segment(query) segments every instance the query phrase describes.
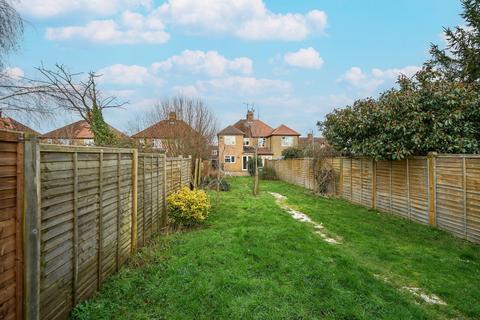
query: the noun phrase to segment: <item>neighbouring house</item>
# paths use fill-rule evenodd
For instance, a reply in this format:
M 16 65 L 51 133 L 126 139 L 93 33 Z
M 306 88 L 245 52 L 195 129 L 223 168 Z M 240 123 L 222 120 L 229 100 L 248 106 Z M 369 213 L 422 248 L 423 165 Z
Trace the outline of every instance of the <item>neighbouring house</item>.
M 20 132 L 29 133 L 36 136 L 40 136 L 40 133 L 23 124 L 16 120 L 10 117 L 5 117 L 3 116 L 1 110 L 0 113 L 0 130 L 5 130 L 16 131 Z
M 274 129 L 259 119 L 254 119 L 254 113 L 248 110 L 246 118 L 238 121 L 236 123 L 225 128 L 218 133 L 218 151 L 220 164 L 224 171 L 234 174 L 246 174 L 248 170 L 248 161 L 253 158 L 256 152 L 262 161 L 263 166 L 265 159 L 272 159 L 281 158 L 283 150 L 290 147 L 297 146 L 299 142 L 299 133 L 283 124 Z
M 314 137 L 313 133 L 309 133 L 308 132 L 307 137 L 300 137 L 299 140 L 299 146 L 304 147 L 313 146 L 323 148 L 327 146 L 328 145 L 325 138 L 321 137 Z
M 201 148 L 203 153 L 207 153 L 205 149 L 207 146 L 202 135 L 197 132 L 184 121 L 177 118 L 176 112 L 170 112 L 168 119 L 162 120 L 143 130 L 131 136 L 131 138 L 135 140 L 136 145 L 142 149 L 162 150 L 167 152 L 167 154 L 175 156 L 185 154 L 191 154 L 195 156 L 199 156 L 195 150 Z
M 209 148 L 209 159 L 211 163 L 211 167 L 214 169 L 217 169 L 219 165 L 218 159 L 218 145 L 210 145 Z
M 41 143 L 54 144 L 68 145 L 83 146 L 94 146 L 94 135 L 90 128 L 89 123 L 85 120 L 80 120 L 49 132 L 45 134 L 40 136 Z M 115 135 L 119 140 L 128 140 L 129 137 L 113 127 L 107 124 L 110 129 Z

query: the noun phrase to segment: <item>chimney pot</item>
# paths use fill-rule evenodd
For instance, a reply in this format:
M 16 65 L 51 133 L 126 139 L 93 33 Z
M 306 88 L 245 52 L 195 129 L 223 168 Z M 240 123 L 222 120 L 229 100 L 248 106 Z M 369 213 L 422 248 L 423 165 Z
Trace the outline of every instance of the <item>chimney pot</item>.
M 174 112 L 170 112 L 169 115 L 169 120 L 173 121 L 177 120 L 177 117 L 176 112 L 172 111 Z
M 254 114 L 253 111 L 249 111 L 247 112 L 247 116 L 246 118 L 248 122 L 253 122 L 254 118 Z

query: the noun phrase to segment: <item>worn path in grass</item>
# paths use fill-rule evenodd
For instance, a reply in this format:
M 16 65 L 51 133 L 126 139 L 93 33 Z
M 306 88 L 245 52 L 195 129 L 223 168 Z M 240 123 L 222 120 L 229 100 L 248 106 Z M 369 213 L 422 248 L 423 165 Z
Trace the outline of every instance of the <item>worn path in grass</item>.
M 301 188 L 279 182 L 261 182 L 262 193 L 257 199 L 251 196 L 251 179 L 235 177 L 232 181 L 232 192 L 212 193 L 213 212 L 202 229 L 186 233 L 159 237 L 149 247 L 144 249 L 118 274 L 109 279 L 96 297 L 80 305 L 73 313 L 75 319 L 329 319 L 411 319 L 480 318 L 480 248 L 452 237 L 446 233 L 400 219 L 390 215 L 378 213 L 338 200 L 320 198 Z M 287 197 L 288 205 L 306 214 L 329 231 L 342 238 L 342 245 L 331 245 L 316 234 L 313 225 L 297 222 L 275 202 L 275 198 L 268 192 L 275 192 Z M 430 294 L 437 294 L 447 305 L 428 304 L 405 288 L 418 288 Z

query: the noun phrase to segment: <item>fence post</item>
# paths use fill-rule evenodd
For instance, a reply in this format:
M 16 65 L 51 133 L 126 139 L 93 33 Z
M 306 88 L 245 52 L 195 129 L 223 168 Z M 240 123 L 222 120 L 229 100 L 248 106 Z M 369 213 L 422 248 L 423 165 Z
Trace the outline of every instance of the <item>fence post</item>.
M 468 233 L 468 229 L 467 210 L 467 180 L 466 157 L 464 156 L 462 157 L 463 165 L 463 205 L 464 225 L 464 233 L 465 239 L 467 239 Z
M 371 193 L 372 199 L 372 209 L 376 210 L 376 178 L 377 164 L 376 160 L 372 158 L 372 195 Z
M 40 311 L 40 229 L 41 225 L 40 198 L 40 148 L 36 138 L 30 137 L 25 140 L 24 159 L 24 208 L 23 217 L 24 239 L 23 244 L 25 256 L 24 261 L 24 301 L 25 319 L 34 320 L 38 320 Z
M 429 201 L 429 224 L 434 227 L 436 227 L 436 189 L 435 185 L 436 175 L 436 169 L 435 164 L 436 152 L 430 152 L 427 157 L 428 179 Z
M 97 289 L 99 289 L 102 281 L 102 272 L 103 258 L 102 254 L 103 246 L 103 192 L 103 150 L 100 151 L 99 160 L 99 213 L 98 236 L 98 254 L 97 277 Z
M 72 293 L 73 307 L 77 304 L 78 278 L 79 267 L 78 258 L 78 249 L 79 243 L 78 218 L 78 153 L 74 151 L 73 156 L 73 262 Z
M 162 219 L 161 223 L 163 229 L 166 225 L 167 221 L 167 204 L 166 200 L 167 194 L 167 161 L 166 154 L 164 154 L 162 158 L 163 160 L 163 191 L 162 189 L 163 195 L 163 202 Z
M 117 243 L 116 248 L 116 270 L 118 273 L 119 269 L 120 259 L 119 257 L 120 255 L 120 251 L 121 219 L 122 214 L 121 203 L 121 154 L 120 151 L 117 155 L 117 235 L 116 239 Z
M 408 213 L 408 217 L 410 221 L 411 219 L 411 209 L 410 190 L 410 173 L 409 164 L 409 160 L 407 157 L 406 162 L 406 170 L 407 178 L 406 176 L 407 182 L 407 197 Z
M 339 189 L 340 197 L 343 198 L 344 189 L 343 176 L 344 176 L 343 171 L 343 157 L 341 157 L 340 160 L 340 171 L 339 184 Z
M 138 171 L 138 152 L 135 148 L 132 155 L 132 202 L 131 225 L 132 223 L 131 230 L 131 251 L 132 255 L 136 250 L 137 246 L 137 220 L 138 198 L 138 183 L 137 179 Z

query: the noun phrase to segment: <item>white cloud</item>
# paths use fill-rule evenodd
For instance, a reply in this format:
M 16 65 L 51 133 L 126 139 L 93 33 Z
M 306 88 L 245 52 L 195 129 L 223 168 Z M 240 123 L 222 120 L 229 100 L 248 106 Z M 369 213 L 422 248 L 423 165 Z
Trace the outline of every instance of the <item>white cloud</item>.
M 247 98 L 245 95 L 254 96 L 259 96 L 271 93 L 281 94 L 289 91 L 291 87 L 290 83 L 280 80 L 268 79 L 264 78 L 246 77 L 233 76 L 231 77 L 217 78 L 205 81 L 198 81 L 196 87 L 201 92 L 216 92 L 216 94 L 222 94 L 240 96 Z
M 100 81 L 104 83 L 114 84 L 121 85 L 151 85 L 160 86 L 165 82 L 161 79 L 154 76 L 146 67 L 135 65 L 129 65 L 115 64 L 98 70 L 98 74 L 101 75 Z
M 194 51 L 190 50 L 185 50 L 179 55 L 175 55 L 163 61 L 157 62 L 152 65 L 153 69 L 157 71 L 170 71 L 174 69 L 196 74 L 205 74 L 214 77 L 222 76 L 228 72 L 234 72 L 242 74 L 250 74 L 253 70 L 253 62 L 249 58 L 243 57 L 237 58 L 230 60 L 221 55 L 215 51 L 210 51 L 206 52 L 198 50 Z
M 50 40 L 68 40 L 74 38 L 82 38 L 89 41 L 108 44 L 134 44 L 138 43 L 159 44 L 167 42 L 170 38 L 169 34 L 164 31 L 164 24 L 159 20 L 149 17 L 145 17 L 139 14 L 127 11 L 122 14 L 120 23 L 113 20 L 94 20 L 88 23 L 84 26 L 71 26 L 46 29 L 46 38 Z
M 199 95 L 199 93 L 197 89 L 194 85 L 188 85 L 186 86 L 177 86 L 173 87 L 173 91 L 178 94 L 191 97 L 198 97 Z
M 408 66 L 403 68 L 393 68 L 384 70 L 377 68 L 372 69 L 370 73 L 364 72 L 360 67 L 352 67 L 338 80 L 341 82 L 345 82 L 353 87 L 364 91 L 370 94 L 383 85 L 393 85 L 394 81 L 401 75 L 409 77 L 413 76 L 420 68 L 416 66 Z
M 4 75 L 13 79 L 19 79 L 25 76 L 24 72 L 21 68 L 17 67 L 8 67 L 1 71 Z
M 201 1 L 195 0 L 169 0 L 156 10 L 157 14 L 173 25 L 183 27 L 193 33 L 212 32 L 232 34 L 243 39 L 258 40 L 283 40 L 288 41 L 305 39 L 309 34 L 318 33 L 323 33 L 327 23 L 327 16 L 324 11 L 313 10 L 305 14 L 292 13 L 280 14 L 269 11 L 262 0 L 205 0 Z
M 142 7 L 147 8 L 151 8 L 151 0 L 21 0 L 23 1 L 13 2 L 19 12 L 28 16 L 43 18 L 52 17 L 75 12 L 83 12 L 105 16 L 112 15 L 127 9 L 132 9 Z
M 295 52 L 289 52 L 284 55 L 284 60 L 287 65 L 303 68 L 318 69 L 323 65 L 324 61 L 320 56 L 318 52 L 314 48 L 310 47 L 305 49 L 301 49 Z

